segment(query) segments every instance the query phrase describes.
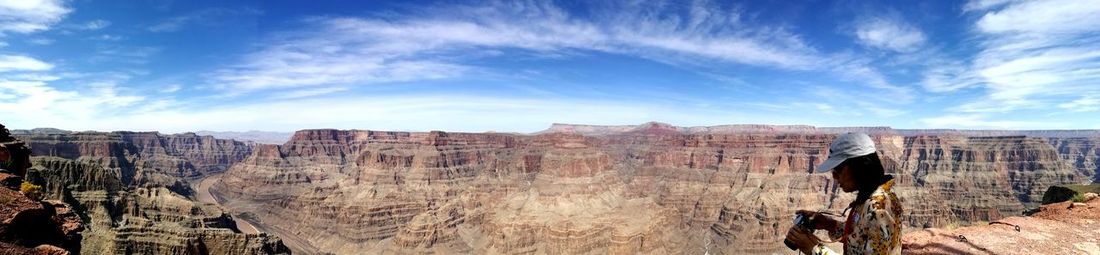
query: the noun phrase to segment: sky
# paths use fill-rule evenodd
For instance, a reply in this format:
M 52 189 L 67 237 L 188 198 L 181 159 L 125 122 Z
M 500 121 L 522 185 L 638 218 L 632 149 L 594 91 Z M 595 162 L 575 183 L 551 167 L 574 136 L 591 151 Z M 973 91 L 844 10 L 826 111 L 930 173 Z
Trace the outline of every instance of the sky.
M 427 131 L 536 132 L 556 123 L 630 125 L 656 121 L 681 126 L 737 124 L 790 124 L 824 126 L 887 126 L 898 128 L 1010 129 L 1100 129 L 1100 0 L 846 1 L 346 1 L 0 0 L 0 123 L 15 129 L 50 127 L 72 130 L 193 131 L 288 131 L 315 128 Z

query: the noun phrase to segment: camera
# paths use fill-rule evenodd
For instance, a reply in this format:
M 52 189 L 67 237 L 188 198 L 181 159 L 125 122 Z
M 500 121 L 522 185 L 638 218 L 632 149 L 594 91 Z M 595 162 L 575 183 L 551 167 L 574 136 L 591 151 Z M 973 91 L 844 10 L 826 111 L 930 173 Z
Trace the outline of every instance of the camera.
M 793 221 L 794 225 L 793 227 L 802 229 L 807 230 L 812 230 L 811 223 L 812 217 L 807 216 L 801 213 L 796 213 Z M 792 243 L 788 240 L 784 240 L 784 244 L 791 250 L 797 250 L 798 248 Z

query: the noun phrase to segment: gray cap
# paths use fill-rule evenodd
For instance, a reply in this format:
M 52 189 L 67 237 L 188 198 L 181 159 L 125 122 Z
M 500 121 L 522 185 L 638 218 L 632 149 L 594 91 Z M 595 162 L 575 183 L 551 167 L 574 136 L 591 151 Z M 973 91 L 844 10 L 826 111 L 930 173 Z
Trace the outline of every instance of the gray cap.
M 837 137 L 830 146 L 828 157 L 825 162 L 817 167 L 816 172 L 820 173 L 827 172 L 838 166 L 844 161 L 848 159 L 871 154 L 876 152 L 874 143 L 868 135 L 863 133 L 846 133 Z

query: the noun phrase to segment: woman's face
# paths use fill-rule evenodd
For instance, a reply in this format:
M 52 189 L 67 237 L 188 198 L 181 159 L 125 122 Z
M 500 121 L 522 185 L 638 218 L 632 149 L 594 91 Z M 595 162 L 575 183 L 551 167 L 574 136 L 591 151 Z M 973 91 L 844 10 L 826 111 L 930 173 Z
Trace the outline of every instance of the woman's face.
M 833 169 L 832 174 L 833 179 L 836 181 L 844 192 L 853 192 L 857 190 L 857 186 L 852 172 L 853 172 L 847 164 L 840 164 L 842 165 Z

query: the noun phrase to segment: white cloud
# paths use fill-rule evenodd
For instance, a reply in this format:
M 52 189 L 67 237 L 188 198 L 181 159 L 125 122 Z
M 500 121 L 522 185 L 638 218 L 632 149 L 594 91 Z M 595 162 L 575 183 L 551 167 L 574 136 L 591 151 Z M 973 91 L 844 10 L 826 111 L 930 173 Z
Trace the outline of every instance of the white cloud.
M 166 86 L 159 91 L 161 93 L 174 93 L 180 91 L 182 88 L 182 86 L 178 84 L 174 84 Z
M 887 17 L 876 17 L 857 21 L 854 33 L 861 44 L 871 47 L 896 51 L 901 52 L 911 52 L 920 48 L 926 42 L 926 36 L 916 27 L 905 22 L 899 18 Z
M 63 83 L 67 81 L 63 78 L 52 76 L 30 74 L 0 75 L 0 94 L 6 95 L 0 99 L 0 116 L 4 116 L 4 122 L 32 124 L 36 127 L 55 126 L 67 126 L 77 129 L 83 129 L 72 124 L 83 124 L 115 115 L 119 111 L 136 105 L 146 98 L 122 92 L 123 88 L 117 85 L 116 80 L 109 79 L 87 82 L 80 80 L 74 82 L 89 85 L 79 86 L 80 90 L 63 90 L 50 85 L 50 83 Z
M 982 31 L 988 33 L 1029 33 L 1052 34 L 1100 31 L 1100 3 L 1094 0 L 1044 0 L 1040 1 L 1029 1 L 1013 3 L 1000 10 L 985 13 L 977 23 L 977 27 Z
M 258 10 L 248 8 L 242 9 L 208 8 L 169 18 L 161 22 L 147 28 L 148 31 L 155 32 L 174 32 L 182 29 L 186 26 L 192 24 L 203 24 L 210 25 L 219 24 L 226 19 L 229 19 L 254 16 L 262 13 Z
M 350 88 L 342 87 L 330 87 L 326 88 L 304 89 L 290 91 L 288 92 L 279 93 L 271 97 L 271 99 L 293 99 L 311 97 L 319 96 L 323 95 L 327 95 L 338 92 L 348 91 Z
M 926 70 L 921 85 L 927 90 L 933 92 L 951 92 L 967 88 L 975 87 L 980 85 L 984 82 L 975 75 L 970 73 L 968 69 L 958 64 L 949 64 L 932 67 Z
M 681 5 L 664 5 L 652 3 L 631 4 L 593 5 L 592 15 L 576 16 L 548 3 L 495 3 L 484 6 L 464 6 L 429 9 L 415 17 L 399 16 L 382 19 L 364 18 L 315 18 L 309 21 L 310 29 L 272 39 L 270 43 L 245 57 L 244 62 L 221 70 L 214 75 L 213 83 L 226 85 L 228 89 L 245 92 L 271 88 L 287 88 L 317 86 L 340 86 L 399 81 L 436 79 L 457 77 L 482 69 L 463 61 L 490 56 L 493 51 L 517 51 L 536 56 L 554 56 L 595 51 L 636 56 L 663 62 L 686 63 L 722 62 L 798 70 L 817 68 L 816 64 L 823 60 L 816 51 L 806 46 L 799 37 L 776 28 L 740 25 L 737 13 L 703 11 L 694 4 L 686 15 L 673 17 L 661 16 L 653 12 L 652 8 L 673 8 Z
M 682 125 L 715 125 L 751 120 L 769 124 L 778 119 L 773 116 L 740 114 L 732 112 L 701 111 L 656 104 L 610 102 L 603 100 L 560 99 L 548 98 L 505 98 L 447 94 L 431 95 L 385 95 L 362 97 L 332 97 L 274 101 L 237 105 L 201 106 L 206 102 L 182 103 L 178 102 L 146 101 L 141 105 L 149 104 L 156 107 L 114 115 L 91 106 L 80 109 L 90 111 L 63 115 L 52 111 L 36 111 L 4 112 L 10 107 L 0 107 L 0 112 L 11 127 L 26 128 L 48 126 L 66 129 L 87 130 L 155 130 L 163 132 L 182 132 L 206 129 L 243 131 L 256 129 L 284 131 L 323 127 L 327 128 L 425 131 L 443 129 L 454 132 L 514 131 L 532 132 L 544 129 L 554 122 L 598 124 L 636 124 L 654 120 Z M 65 100 L 53 100 L 54 105 Z
M 981 17 L 974 24 L 979 50 L 968 65 L 956 65 L 934 68 L 925 73 L 924 85 L 927 90 L 938 92 L 948 92 L 963 88 L 980 87 L 985 89 L 984 97 L 951 109 L 956 112 L 983 113 L 1005 113 L 1028 109 L 1066 109 L 1066 104 L 1058 104 L 1086 94 L 1100 94 L 1100 25 L 1100 1 L 1078 1 L 1046 0 L 1042 1 L 971 1 L 964 9 Z M 1078 109 L 1090 109 L 1086 106 Z
M 1004 5 L 1013 2 L 1018 2 L 1022 0 L 973 0 L 964 5 L 963 9 L 965 12 L 976 11 L 981 11 L 986 10 Z
M 0 72 L 21 71 L 43 71 L 52 69 L 53 65 L 41 61 L 30 57 L 15 55 L 0 55 Z
M 833 72 L 841 76 L 844 80 L 856 83 L 862 86 L 877 89 L 873 92 L 882 95 L 879 99 L 894 103 L 907 103 L 912 101 L 915 97 L 914 91 L 910 88 L 894 84 L 888 80 L 886 76 L 879 72 L 865 59 L 849 59 L 841 57 L 842 58 L 835 58 L 833 62 L 826 64 Z
M 1076 112 L 1087 112 L 1096 111 L 1100 110 L 1100 96 L 1091 95 L 1085 96 L 1070 102 L 1059 104 L 1058 107 L 1071 111 Z
M 1054 123 L 1038 121 L 1021 121 L 999 120 L 990 120 L 986 115 L 976 114 L 968 115 L 949 115 L 937 117 L 925 118 L 919 120 L 930 128 L 936 129 L 941 128 L 980 129 L 1027 129 L 1048 128 L 1061 126 L 1061 123 Z
M 0 1 L 0 35 L 8 32 L 27 33 L 45 30 L 62 19 L 67 14 L 72 10 L 64 6 L 62 1 L 58 0 L 17 0 L 15 1 Z
M 39 45 L 49 45 L 55 42 L 54 41 L 54 40 L 46 38 L 35 38 L 33 39 L 27 40 L 28 43 Z
M 104 20 L 99 19 L 91 21 L 90 21 L 80 26 L 80 29 L 85 30 L 97 30 L 105 28 L 111 25 L 111 22 Z

